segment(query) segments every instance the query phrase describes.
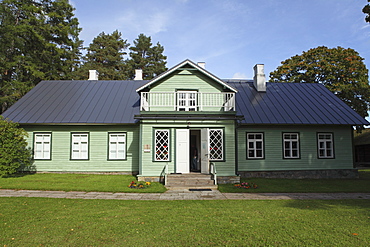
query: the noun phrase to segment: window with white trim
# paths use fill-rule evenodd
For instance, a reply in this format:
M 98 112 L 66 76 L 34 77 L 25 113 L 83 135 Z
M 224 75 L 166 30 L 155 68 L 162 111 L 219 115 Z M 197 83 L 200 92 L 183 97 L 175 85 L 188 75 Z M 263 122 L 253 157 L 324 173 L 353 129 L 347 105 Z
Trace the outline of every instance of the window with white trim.
M 197 91 L 177 91 L 177 105 L 178 111 L 197 111 Z
M 250 159 L 263 159 L 264 157 L 264 150 L 263 137 L 263 133 L 247 133 L 247 158 Z
M 111 160 L 122 160 L 126 159 L 126 133 L 109 133 L 109 155 L 108 159 Z
M 157 161 L 168 161 L 170 160 L 170 156 L 169 152 L 170 148 L 169 149 L 170 137 L 170 131 L 168 130 L 157 129 L 156 131 L 155 129 L 155 153 L 154 160 Z
M 89 157 L 89 137 L 88 133 L 72 133 L 71 154 L 71 159 L 76 160 L 87 160 Z
M 334 158 L 333 137 L 333 134 L 331 133 L 318 133 L 318 158 Z
M 284 158 L 288 158 L 286 159 L 293 158 L 300 158 L 299 155 L 300 151 L 299 150 L 299 134 L 297 133 L 283 133 L 283 152 Z
M 34 159 L 44 159 L 48 160 L 51 159 L 51 134 L 49 133 L 35 133 L 34 136 Z
M 212 161 L 224 160 L 224 155 L 223 148 L 224 144 L 223 137 L 223 129 L 209 129 L 209 159 Z

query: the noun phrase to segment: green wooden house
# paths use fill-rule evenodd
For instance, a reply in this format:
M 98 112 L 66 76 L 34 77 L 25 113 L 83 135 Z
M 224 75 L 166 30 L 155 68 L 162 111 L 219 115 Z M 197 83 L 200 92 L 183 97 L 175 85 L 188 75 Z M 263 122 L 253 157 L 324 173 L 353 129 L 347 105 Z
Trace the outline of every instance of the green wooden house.
M 83 81 L 43 81 L 4 113 L 4 117 L 21 124 L 29 133 L 28 142 L 34 153 L 34 164 L 38 172 L 100 172 L 137 174 L 139 180 L 157 181 L 172 173 L 192 175 L 217 173 L 218 183 L 236 182 L 242 177 L 356 177 L 357 172 L 353 167 L 353 126 L 370 124 L 320 84 L 266 83 L 262 65 L 255 65 L 255 75 L 253 80 L 222 80 L 205 69 L 203 64 L 185 60 L 164 73 L 149 81 L 141 80 L 139 71 L 134 81 L 100 81 L 92 72 L 91 79 Z

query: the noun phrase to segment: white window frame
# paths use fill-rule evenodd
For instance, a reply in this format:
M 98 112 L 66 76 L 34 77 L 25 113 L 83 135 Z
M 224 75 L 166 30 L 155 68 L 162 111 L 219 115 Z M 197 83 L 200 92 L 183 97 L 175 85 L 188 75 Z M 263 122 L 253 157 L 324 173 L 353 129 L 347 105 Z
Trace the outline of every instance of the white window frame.
M 71 133 L 71 160 L 88 160 L 89 158 L 89 133 Z
M 108 160 L 126 160 L 126 134 L 125 132 L 122 132 L 118 133 L 108 133 L 109 138 L 108 143 Z
M 264 133 L 260 132 L 257 132 L 253 133 L 247 133 L 247 159 L 264 159 Z M 260 146 L 260 147 L 257 146 L 261 145 Z
M 37 160 L 51 160 L 51 133 L 34 133 L 34 159 Z
M 334 153 L 334 142 L 333 133 L 317 133 L 317 138 L 318 144 L 317 142 L 318 154 L 318 158 L 321 159 L 330 159 L 335 158 Z M 329 153 L 330 151 L 330 155 Z
M 197 111 L 198 105 L 198 92 L 194 90 L 180 90 L 178 91 L 177 92 L 177 111 Z
M 154 134 L 154 148 L 155 146 L 154 153 L 154 161 L 170 161 L 170 130 L 168 129 L 155 129 Z
M 212 161 L 224 161 L 224 138 L 223 129 L 210 129 L 208 131 L 210 132 L 208 133 L 209 139 L 209 160 Z M 220 139 L 214 140 L 212 138 L 216 137 L 216 136 L 220 137 Z M 213 132 L 216 132 L 216 134 L 211 133 Z M 215 145 L 215 144 L 221 144 L 216 146 Z
M 291 132 L 293 133 L 283 133 L 283 155 L 284 159 L 299 159 L 300 157 L 300 142 L 299 133 L 295 132 Z M 292 136 L 296 136 L 296 138 L 292 138 Z M 296 155 L 294 155 L 294 151 L 296 151 Z M 286 144 L 288 144 L 288 147 L 286 147 Z M 289 138 L 285 138 L 288 136 L 289 136 Z M 296 145 L 295 147 L 293 146 Z M 288 156 L 287 154 L 288 151 Z

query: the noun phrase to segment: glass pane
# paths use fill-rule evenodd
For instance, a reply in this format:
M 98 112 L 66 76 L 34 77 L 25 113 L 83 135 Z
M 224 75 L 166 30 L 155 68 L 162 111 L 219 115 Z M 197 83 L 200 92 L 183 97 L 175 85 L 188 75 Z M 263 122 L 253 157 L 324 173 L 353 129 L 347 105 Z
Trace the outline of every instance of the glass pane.
M 262 155 L 262 153 L 263 155 L 262 150 L 257 150 L 256 155 L 256 156 L 260 158 L 264 156 Z
M 262 134 L 256 134 L 256 139 L 262 139 Z
M 296 142 L 292 142 L 292 148 L 295 149 L 298 147 L 298 143 Z
M 253 142 L 249 142 L 249 148 L 252 149 L 254 148 L 254 143 Z
M 254 156 L 254 151 L 252 150 L 251 149 L 248 153 L 248 157 L 253 158 Z
M 256 142 L 256 148 L 258 149 L 262 149 L 262 142 Z

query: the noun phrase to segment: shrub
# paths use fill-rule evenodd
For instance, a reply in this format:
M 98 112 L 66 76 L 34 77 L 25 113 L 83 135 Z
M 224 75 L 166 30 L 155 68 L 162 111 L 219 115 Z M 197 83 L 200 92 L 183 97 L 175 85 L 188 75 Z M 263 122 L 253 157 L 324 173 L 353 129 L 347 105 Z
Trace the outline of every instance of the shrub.
M 30 167 L 32 162 L 32 156 L 31 150 L 27 147 L 27 143 L 25 139 L 28 135 L 26 131 L 23 128 L 19 128 L 17 123 L 12 122 L 7 120 L 0 116 L 0 177 L 4 177 L 12 174 L 17 172 L 22 168 Z

